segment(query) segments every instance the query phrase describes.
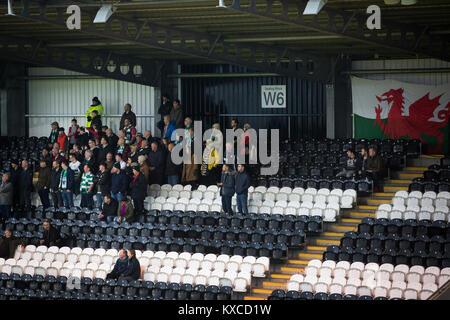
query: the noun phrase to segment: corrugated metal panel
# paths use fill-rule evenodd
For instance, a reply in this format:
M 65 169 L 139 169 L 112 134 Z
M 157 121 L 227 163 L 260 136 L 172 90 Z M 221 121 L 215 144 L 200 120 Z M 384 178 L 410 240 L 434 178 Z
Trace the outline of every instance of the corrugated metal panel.
M 190 116 L 197 120 L 203 120 L 203 127 L 209 127 L 215 122 L 219 122 L 222 128 L 230 128 L 231 118 L 237 118 L 241 126 L 245 123 L 249 123 L 254 129 L 280 129 L 280 138 L 285 139 L 289 137 L 289 128 L 291 138 L 306 137 L 324 137 L 326 133 L 326 91 L 323 84 L 286 77 L 241 77 L 223 78 L 216 77 L 212 78 L 182 78 L 182 95 L 181 100 L 186 116 Z M 261 85 L 286 85 L 287 109 L 261 109 Z M 213 66 L 183 66 L 183 72 L 190 73 L 216 72 L 225 71 L 225 73 L 234 72 L 245 72 L 249 70 L 218 65 Z
M 353 61 L 352 64 L 352 70 L 356 71 L 361 70 L 378 70 L 401 69 L 409 70 L 414 69 L 427 69 L 446 68 L 450 68 L 450 63 L 434 59 L 403 59 L 399 60 L 375 60 Z M 384 74 L 362 74 L 357 76 L 369 79 L 380 80 L 390 79 L 418 84 L 431 85 L 440 85 L 450 83 L 450 73 L 434 73 L 412 74 Z
M 84 115 L 90 104 L 93 97 L 97 96 L 105 108 L 105 113 L 103 117 L 103 123 L 110 127 L 117 133 L 120 121 L 120 117 L 108 117 L 108 115 L 119 115 L 123 113 L 123 106 L 127 103 L 131 104 L 134 112 L 138 115 L 137 126 L 138 131 L 144 131 L 148 129 L 155 133 L 154 117 L 156 102 L 160 98 L 155 95 L 155 88 L 111 79 L 34 79 L 28 81 L 29 89 L 29 114 L 33 115 L 29 120 L 29 135 L 34 136 L 44 136 L 48 135 L 51 122 L 56 121 L 65 128 L 69 126 L 74 115 Z M 53 68 L 29 68 L 29 76 L 81 75 L 79 73 Z M 78 123 L 83 126 L 86 122 L 84 116 L 77 116 Z M 40 114 L 47 115 L 40 117 L 35 116 Z

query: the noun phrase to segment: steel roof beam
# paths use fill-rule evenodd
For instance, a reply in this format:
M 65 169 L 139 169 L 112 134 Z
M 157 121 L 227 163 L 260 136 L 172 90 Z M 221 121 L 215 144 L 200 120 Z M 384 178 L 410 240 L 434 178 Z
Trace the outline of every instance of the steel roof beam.
M 89 50 L 77 48 L 62 48 L 48 47 L 46 43 L 42 40 L 31 39 L 15 37 L 0 36 L 0 57 L 6 60 L 12 60 L 45 66 L 62 68 L 82 73 L 95 75 L 103 77 L 145 85 L 156 86 L 160 86 L 160 71 L 162 63 L 155 61 L 140 59 L 133 57 L 114 54 L 98 50 Z
M 82 14 L 89 16 L 87 24 L 84 19 L 80 30 L 75 30 L 66 32 L 81 32 L 100 37 L 129 42 L 143 46 L 175 52 L 219 62 L 242 66 L 257 71 L 277 74 L 322 82 L 326 82 L 330 69 L 329 56 L 319 56 L 288 49 L 257 44 L 239 43 L 227 43 L 223 37 L 219 38 L 215 35 L 177 29 L 170 26 L 155 24 L 148 20 L 144 21 L 123 19 L 116 12 L 105 24 L 94 24 L 93 22 L 96 12 L 83 9 Z M 31 14 L 29 8 L 31 0 L 22 0 L 23 10 L 15 15 L 22 18 L 66 28 L 65 19 L 65 8 L 48 8 L 42 5 L 39 15 Z M 258 62 L 254 56 L 262 56 L 263 60 Z M 49 14 L 47 9 L 52 10 L 55 14 Z M 301 61 L 300 65 L 297 61 Z
M 330 34 L 375 45 L 403 51 L 412 55 L 421 55 L 446 61 L 450 61 L 450 56 L 448 50 L 448 39 L 444 37 L 436 35 L 432 35 L 429 30 L 422 27 L 391 21 L 381 18 L 381 30 L 369 30 L 366 26 L 366 21 L 369 16 L 350 11 L 339 10 L 325 6 L 320 13 L 312 19 L 302 14 L 307 2 L 306 0 L 299 0 L 295 2 L 288 0 L 277 0 L 282 4 L 281 13 L 275 15 L 273 5 L 276 0 L 258 0 L 258 4 L 265 1 L 266 5 L 263 9 L 256 7 L 256 0 L 250 0 L 250 5 L 244 9 L 241 5 L 240 0 L 233 0 L 232 6 L 226 7 L 230 10 L 241 12 L 247 14 L 260 17 L 322 33 Z M 319 17 L 327 20 L 319 24 Z M 400 37 L 393 37 L 393 35 L 400 33 Z M 295 11 L 295 17 L 289 14 Z M 433 45 L 440 49 L 432 49 Z M 354 23 L 357 29 L 351 27 Z

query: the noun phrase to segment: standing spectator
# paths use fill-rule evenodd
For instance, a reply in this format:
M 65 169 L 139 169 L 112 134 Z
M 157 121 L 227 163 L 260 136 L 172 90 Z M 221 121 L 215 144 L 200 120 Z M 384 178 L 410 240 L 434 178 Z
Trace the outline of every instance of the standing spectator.
M 231 128 L 233 131 L 234 133 L 238 128 L 238 123 L 237 119 L 232 119 L 231 122 Z
M 118 211 L 118 204 L 117 200 L 113 199 L 110 194 L 111 193 L 105 193 L 103 201 L 102 214 L 101 212 L 98 216 L 99 219 L 104 220 L 108 223 L 112 222 L 116 216 Z
M 125 126 L 125 119 L 128 119 L 130 124 L 134 127 L 136 127 L 137 123 L 136 121 L 136 117 L 135 113 L 131 111 L 132 108 L 131 104 L 127 103 L 124 107 L 124 112 L 121 117 L 119 129 L 123 129 Z
M 22 160 L 22 171 L 20 175 L 19 185 L 20 189 L 20 206 L 26 210 L 29 210 L 31 207 L 31 194 L 33 190 L 33 174 L 31 168 L 29 168 L 29 165 L 27 160 Z
M 85 165 L 84 168 L 84 172 L 81 179 L 80 189 L 81 197 L 81 207 L 87 207 L 91 209 L 92 209 L 93 205 L 93 193 L 94 185 L 93 180 L 94 176 L 91 169 L 89 165 Z
M 347 178 L 350 178 L 354 176 L 357 171 L 359 164 L 354 152 L 352 149 L 348 149 L 350 150 L 347 150 L 347 157 L 346 167 L 340 172 L 335 177 L 339 177 L 343 176 Z
M 165 173 L 168 179 L 168 183 L 172 186 L 179 183 L 179 177 L 181 169 L 181 164 L 177 165 L 173 162 L 172 157 L 172 151 L 174 147 L 174 143 L 170 143 L 168 146 L 168 154 L 166 158 Z
M 79 146 L 80 145 L 75 144 L 72 149 L 71 152 L 75 157 L 81 164 L 81 160 L 82 162 L 84 158 L 83 156 L 83 152 Z
M 60 176 L 59 191 L 65 207 L 69 208 L 73 207 L 73 193 L 72 193 L 74 186 L 74 172 L 70 169 L 66 160 L 64 160 L 61 164 L 61 171 Z
M 154 141 L 158 139 L 156 137 L 155 139 L 152 135 L 150 130 L 146 130 L 143 137 L 146 141 L 147 139 L 147 144 L 152 144 L 150 143 Z
M 369 147 L 368 158 L 366 163 L 367 167 L 366 171 L 368 176 L 372 178 L 374 186 L 374 192 L 381 192 L 381 187 L 379 181 L 381 177 L 381 172 L 383 168 L 382 158 L 378 155 L 374 147 Z
M 131 182 L 129 187 L 130 191 L 130 195 L 133 201 L 134 206 L 137 214 L 142 213 L 144 208 L 144 200 L 146 196 L 147 192 L 147 183 L 145 180 L 144 176 L 140 173 L 140 169 L 138 163 L 133 163 L 131 167 L 133 172 L 133 178 Z
M 106 136 L 108 140 L 108 143 L 111 147 L 112 148 L 112 152 L 115 153 L 115 150 L 117 146 L 119 137 L 115 134 L 113 132 L 110 128 L 106 130 Z
M 119 204 L 117 212 L 117 217 L 113 220 L 120 223 L 127 221 L 132 222 L 134 215 L 134 209 L 132 204 L 130 200 L 125 196 Z
M 115 156 L 115 160 L 116 162 L 114 163 L 118 163 L 120 165 L 120 169 L 123 170 L 125 170 L 127 166 L 127 164 L 123 159 L 121 154 L 116 154 Z
M 81 164 L 77 159 L 73 153 L 69 157 L 69 166 L 72 171 L 73 171 L 74 177 L 74 181 L 72 189 L 73 189 L 73 193 L 76 197 L 79 193 L 79 190 L 81 178 L 81 172 L 80 168 Z
M 142 155 L 138 157 L 138 163 L 140 167 L 140 173 L 144 175 L 145 179 L 147 184 L 149 184 L 149 168 L 146 161 L 147 157 Z
M 360 162 L 358 163 L 360 164 L 358 174 L 365 178 L 366 177 L 367 163 L 368 156 L 367 149 L 366 147 L 362 147 L 360 152 L 361 158 Z
M 169 96 L 168 94 L 164 94 L 162 97 L 162 102 L 158 110 L 158 114 L 162 115 L 160 121 L 158 121 L 157 126 L 161 132 L 162 133 L 164 125 L 163 119 L 165 115 L 169 115 L 172 107 L 170 103 Z
M 236 195 L 237 209 L 239 213 L 248 214 L 248 208 L 247 204 L 248 200 L 248 190 L 251 184 L 250 178 L 245 170 L 245 166 L 242 164 L 237 165 L 236 185 L 235 192 L 236 190 Z
M 90 139 L 88 145 L 89 145 L 89 149 L 88 150 L 92 152 L 92 156 L 94 160 L 95 165 L 98 166 L 98 164 L 102 161 L 99 161 L 98 157 L 99 153 L 99 149 L 95 141 L 95 140 Z
M 106 156 L 109 152 L 113 152 L 112 148 L 111 147 L 108 142 L 108 140 L 106 137 L 102 137 L 100 141 L 101 141 L 101 143 L 98 149 L 98 159 L 99 163 L 104 161 L 106 160 Z
M 138 151 L 141 147 L 142 142 L 144 139 L 142 133 L 137 133 L 136 138 L 135 144 L 137 145 L 138 149 Z
M 13 159 L 12 158 L 11 163 L 10 180 L 13 186 L 13 207 L 15 207 L 19 206 L 20 202 L 20 177 L 22 170 L 19 166 L 17 160 Z
M 61 242 L 61 237 L 59 231 L 51 225 L 49 221 L 45 220 L 43 224 L 44 231 L 43 234 L 43 239 L 40 240 L 40 244 L 48 247 L 53 246 L 58 246 Z
M 89 139 L 89 135 L 84 127 L 80 127 L 78 136 L 76 136 L 76 143 L 82 150 L 86 150 L 88 147 Z
M 111 171 L 111 196 L 118 202 L 120 202 L 125 195 L 126 197 L 126 193 L 128 188 L 128 178 L 125 173 L 121 170 L 120 165 L 119 163 L 115 163 Z
M 98 98 L 99 97 L 95 97 L 92 99 L 92 103 L 91 105 L 88 109 L 86 113 L 86 117 L 87 121 L 86 123 L 86 127 L 91 127 L 92 117 L 92 113 L 95 109 L 101 117 L 102 114 L 103 116 L 104 108 Z
M 176 129 L 181 128 L 183 128 L 183 121 L 184 117 L 183 115 L 183 111 L 181 107 L 180 102 L 177 98 L 173 102 L 173 107 L 170 113 L 170 120 L 171 122 L 175 121 L 175 125 Z
M 78 134 L 79 128 L 78 124 L 77 123 L 77 119 L 72 119 L 71 124 L 72 124 L 69 128 L 68 134 L 69 140 L 69 149 L 72 149 L 74 144 L 76 144 L 76 139 Z
M 232 198 L 235 192 L 235 180 L 234 175 L 230 172 L 228 164 L 223 164 L 222 171 L 221 182 L 217 185 L 221 187 L 220 193 L 222 200 L 222 208 L 225 213 L 233 213 L 232 206 Z
M 5 260 L 14 258 L 16 251 L 19 246 L 21 246 L 21 252 L 25 252 L 25 247 L 24 242 L 20 239 L 17 238 L 12 235 L 12 230 L 8 228 L 5 231 L 5 236 L 0 238 L 0 258 L 2 258 Z
M 128 265 L 128 261 L 127 250 L 123 249 L 122 248 L 119 252 L 119 258 L 117 259 L 113 269 L 110 273 L 107 274 L 106 279 L 117 279 L 121 276 L 127 271 Z
M 230 166 L 230 170 L 232 171 L 236 171 L 236 157 L 235 153 L 236 149 L 233 150 L 233 144 L 228 142 L 225 145 L 225 155 L 224 162 L 228 164 Z
M 200 168 L 199 161 L 196 160 L 193 141 L 194 137 L 194 128 L 190 126 L 189 131 L 190 136 L 187 142 L 188 147 L 186 149 L 186 157 L 190 158 L 190 163 L 183 163 L 183 167 L 182 172 L 181 181 L 184 185 L 189 184 L 195 188 L 196 183 L 199 178 L 199 172 Z
M 86 127 L 96 131 L 98 137 L 101 134 L 102 130 L 102 123 L 101 116 L 98 110 L 93 110 L 91 113 L 92 118 L 91 125 L 89 128 L 88 126 Z
M 51 148 L 54 143 L 57 142 L 58 136 L 58 130 L 59 126 L 58 122 L 53 122 L 51 125 L 51 132 L 49 138 L 49 147 Z
M 4 173 L 2 176 L 2 180 L 0 186 L 0 214 L 3 221 L 9 218 L 10 216 L 11 211 L 11 207 L 13 203 L 13 186 L 11 182 L 9 180 L 9 173 Z
M 51 173 L 51 177 L 50 190 L 52 198 L 53 206 L 56 208 L 62 207 L 63 203 L 61 195 L 59 191 L 60 178 L 61 172 L 60 163 L 57 161 L 53 161 L 53 168 Z
M 48 166 L 47 168 L 47 162 L 46 164 L 45 160 L 41 159 L 40 163 L 40 167 L 38 175 L 38 180 L 35 186 L 35 188 L 39 195 L 42 204 L 44 209 L 50 207 L 49 192 L 51 184 L 51 170 Z
M 112 152 L 108 152 L 107 154 L 105 163 L 108 171 L 111 171 L 112 168 L 114 163 L 115 163 L 114 157 Z
M 57 141 L 59 145 L 59 151 L 65 153 L 63 154 L 67 154 L 67 152 L 69 149 L 69 140 L 65 133 L 65 129 L 62 127 L 61 126 L 58 130 L 58 137 Z
M 128 249 L 128 264 L 127 269 L 124 274 L 119 277 L 119 280 L 128 280 L 126 281 L 138 280 L 140 276 L 140 264 L 135 255 L 135 251 L 134 249 L 130 249 L 129 251 Z
M 149 177 L 149 181 L 153 184 L 163 184 L 164 165 L 162 152 L 159 148 L 158 143 L 154 141 L 151 145 L 151 150 L 148 157 L 149 171 L 150 169 Z
M 42 160 L 46 162 L 48 168 L 50 168 L 52 163 L 52 158 L 50 154 L 48 149 L 44 147 L 42 150 L 41 156 L 41 160 Z
M 64 157 L 60 154 L 58 149 L 54 148 L 53 150 L 52 148 L 52 161 L 58 161 L 60 164 L 64 159 Z
M 123 138 L 119 138 L 118 142 L 118 146 L 116 152 L 117 154 L 121 155 L 122 160 L 126 162 L 128 158 L 128 156 L 130 152 L 130 148 L 125 144 L 125 140 Z
M 135 127 L 131 125 L 130 121 L 127 119 L 125 119 L 124 122 L 124 126 L 123 130 L 125 134 L 125 144 L 129 145 L 134 143 L 136 139 L 137 131 Z
M 102 162 L 99 167 L 99 171 L 98 172 L 94 178 L 96 198 L 97 202 L 97 207 L 101 207 L 102 206 L 103 198 L 105 194 L 110 192 L 111 184 L 111 178 L 110 174 L 107 170 L 106 167 L 106 163 Z
M 184 120 L 185 132 L 184 139 L 189 139 L 190 135 L 189 134 L 189 129 L 191 128 L 192 124 L 192 119 L 190 117 L 186 117 Z
M 172 142 L 172 140 L 171 136 L 175 129 L 175 121 L 170 121 L 170 119 L 168 115 L 165 115 L 163 119 L 164 125 L 162 133 L 162 139 L 167 138 L 171 140 Z

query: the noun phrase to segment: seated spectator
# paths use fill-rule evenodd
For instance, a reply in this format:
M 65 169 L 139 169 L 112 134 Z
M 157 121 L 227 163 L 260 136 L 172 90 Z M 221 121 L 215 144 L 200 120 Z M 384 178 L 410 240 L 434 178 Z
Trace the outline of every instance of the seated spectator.
M 69 149 L 72 149 L 73 145 L 76 144 L 76 139 L 79 132 L 79 126 L 77 123 L 77 119 L 72 119 L 71 123 L 73 124 L 69 127 L 68 133 L 69 143 Z
M 114 157 L 112 152 L 109 152 L 108 154 L 107 152 L 106 159 L 105 163 L 108 171 L 112 171 L 111 170 L 115 162 Z
M 111 171 L 111 196 L 118 202 L 120 202 L 124 196 L 125 195 L 126 195 L 129 183 L 128 182 L 128 178 L 126 174 L 121 170 L 120 165 L 117 161 L 113 166 L 112 170 Z
M 78 144 L 74 144 L 76 145 L 73 145 L 73 149 L 71 150 L 71 154 L 73 154 L 80 163 L 84 160 L 83 152 Z
M 158 184 L 163 185 L 164 169 L 164 160 L 162 152 L 159 147 L 157 142 L 155 140 L 151 145 L 151 150 L 148 157 L 149 171 L 150 169 L 149 177 L 149 181 L 153 184 Z
M 118 145 L 116 149 L 116 154 L 122 155 L 121 156 L 123 161 L 124 160 L 126 162 L 128 158 L 130 151 L 129 147 L 125 144 L 125 139 L 121 138 L 119 138 L 118 141 Z
M 61 237 L 59 231 L 51 225 L 49 221 L 45 220 L 43 224 L 44 231 L 43 234 L 43 239 L 40 240 L 40 244 L 48 247 L 53 246 L 58 246 L 61 242 Z
M 135 144 L 137 145 L 138 151 L 141 147 L 142 142 L 144 139 L 142 133 L 137 133 L 136 138 Z
M 119 223 L 126 222 L 124 221 L 132 222 L 134 217 L 134 210 L 133 206 L 131 202 L 126 196 L 127 195 L 123 195 L 123 199 L 121 201 L 118 206 L 116 218 L 114 220 Z
M 138 280 L 140 277 L 141 270 L 140 269 L 140 264 L 135 255 L 135 251 L 134 249 L 130 249 L 129 251 L 128 249 L 128 265 L 127 269 L 124 273 L 124 274 L 119 277 L 119 280 L 128 280 L 126 281 Z
M 58 130 L 58 137 L 57 141 L 59 145 L 59 151 L 65 154 L 66 155 L 69 149 L 69 140 L 66 134 L 65 133 L 65 129 L 62 127 L 61 126 Z
M 346 178 L 350 178 L 354 176 L 358 169 L 359 165 L 358 160 L 355 155 L 354 151 L 352 149 L 348 149 L 350 150 L 347 150 L 347 157 L 346 167 L 340 172 L 335 176 L 338 177 L 345 176 Z
M 138 157 L 138 163 L 140 167 L 140 174 L 141 172 L 144 176 L 147 183 L 148 185 L 149 183 L 149 168 L 146 161 L 147 159 L 147 157 L 142 155 Z
M 51 149 L 53 145 L 56 141 L 57 143 L 58 135 L 58 130 L 59 126 L 58 122 L 53 122 L 51 125 L 51 132 L 49 138 L 49 146 Z
M 119 205 L 118 201 L 112 198 L 110 193 L 106 193 L 104 196 L 103 203 L 102 212 L 98 216 L 99 219 L 104 220 L 108 223 L 112 222 L 117 215 L 118 209 L 118 205 Z
M 73 172 L 68 165 L 67 161 L 65 159 L 61 164 L 61 171 L 60 176 L 59 191 L 61 195 L 63 202 L 63 203 L 66 208 L 70 208 L 73 207 L 73 192 L 72 192 L 75 184 L 74 181 L 74 174 Z
M 144 139 L 141 141 L 141 145 L 138 151 L 138 156 L 143 155 L 147 157 L 150 151 L 150 149 L 148 145 L 148 140 Z
M 168 179 L 168 183 L 172 186 L 179 183 L 179 178 L 181 170 L 181 164 L 177 165 L 173 162 L 171 153 L 174 147 L 174 143 L 170 143 L 168 146 L 168 152 L 169 152 L 166 158 L 165 173 Z
M 115 156 L 115 160 L 116 162 L 114 163 L 118 163 L 120 165 L 120 169 L 123 170 L 125 170 L 127 166 L 126 161 L 124 161 L 122 155 L 120 154 L 116 154 Z
M 93 205 L 93 201 L 94 185 L 93 180 L 94 176 L 91 169 L 89 165 L 84 165 L 84 172 L 82 175 L 80 187 L 81 198 L 81 202 L 80 206 L 82 207 L 86 207 L 92 209 Z
M 377 153 L 374 147 L 370 147 L 369 149 L 367 161 L 367 167 L 366 171 L 368 176 L 372 178 L 374 187 L 374 192 L 382 192 L 381 189 L 381 185 L 380 187 L 379 181 L 381 177 L 381 172 L 383 168 L 383 163 L 381 158 Z
M 112 271 L 108 274 L 107 273 L 106 279 L 117 279 L 121 276 L 127 271 L 128 267 L 128 261 L 127 250 L 123 249 L 122 248 L 119 252 L 119 257 L 116 261 L 115 265 Z
M 13 203 L 13 186 L 11 182 L 9 180 L 9 173 L 4 173 L 2 176 L 2 180 L 0 186 L 0 214 L 2 221 L 4 221 L 9 218 L 10 218 L 11 211 L 11 207 Z
M 133 162 L 137 162 L 138 158 L 138 148 L 136 144 L 134 144 L 130 146 L 130 153 L 128 157 Z
M 2 258 L 6 260 L 9 259 L 14 258 L 15 254 L 16 251 L 19 246 L 21 246 L 21 252 L 25 252 L 25 247 L 24 242 L 20 239 L 17 238 L 12 235 L 12 230 L 8 228 L 5 231 L 5 236 L 1 237 L 0 240 L 0 258 Z
M 92 152 L 92 157 L 94 160 L 95 167 L 97 168 L 99 164 L 101 161 L 99 158 L 99 152 L 100 150 L 97 145 L 95 141 L 96 140 L 90 139 L 88 145 L 89 143 L 89 148 L 88 150 Z M 94 170 L 95 172 L 97 171 L 95 170 Z
M 41 159 L 40 163 L 40 167 L 38 175 L 38 180 L 35 186 L 35 188 L 39 196 L 44 209 L 50 207 L 49 193 L 50 189 L 51 181 L 51 170 L 47 165 L 46 161 L 42 159 Z

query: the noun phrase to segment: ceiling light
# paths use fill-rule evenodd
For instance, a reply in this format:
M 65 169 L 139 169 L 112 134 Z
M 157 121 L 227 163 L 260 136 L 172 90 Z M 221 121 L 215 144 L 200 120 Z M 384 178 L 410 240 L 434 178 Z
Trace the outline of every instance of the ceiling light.
M 323 7 L 327 2 L 329 0 L 309 0 L 307 4 L 303 13 L 303 15 L 317 15 Z
M 106 23 L 107 21 L 110 17 L 117 9 L 117 8 L 112 6 L 112 4 L 104 4 L 98 11 L 94 20 L 94 23 Z

